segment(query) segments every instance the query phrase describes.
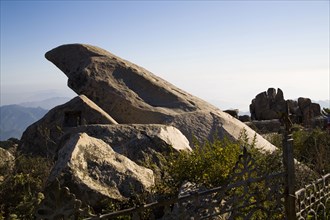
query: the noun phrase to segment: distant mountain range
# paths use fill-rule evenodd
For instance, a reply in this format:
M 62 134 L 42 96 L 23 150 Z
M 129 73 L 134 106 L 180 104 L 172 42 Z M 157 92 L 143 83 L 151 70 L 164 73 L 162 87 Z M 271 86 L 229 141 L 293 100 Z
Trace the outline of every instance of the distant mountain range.
M 5 106 L 0 106 L 0 141 L 6 140 L 12 137 L 20 139 L 22 134 L 28 126 L 38 120 L 46 114 L 48 110 L 40 108 L 25 107 L 18 105 L 9 105 Z
M 47 113 L 49 109 L 51 109 L 56 106 L 64 103 L 70 100 L 70 98 L 64 97 L 55 97 L 44 100 L 31 102 L 27 102 L 18 104 L 10 105 L 0 106 L 0 141 L 6 140 L 13 137 L 20 139 L 23 133 L 27 127 L 40 119 Z
M 38 107 L 49 110 L 58 105 L 63 104 L 69 101 L 71 99 L 67 97 L 52 97 L 54 98 L 49 98 L 44 100 L 38 101 L 27 102 L 19 103 L 18 105 L 25 107 Z

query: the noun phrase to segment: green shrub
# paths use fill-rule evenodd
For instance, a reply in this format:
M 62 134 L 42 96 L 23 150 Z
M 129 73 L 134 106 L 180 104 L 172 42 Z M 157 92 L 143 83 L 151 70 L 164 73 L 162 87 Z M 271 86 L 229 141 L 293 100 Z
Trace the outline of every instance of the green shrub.
M 306 129 L 296 126 L 292 133 L 293 143 L 294 158 L 301 162 L 305 164 L 315 172 L 321 175 L 323 175 L 330 172 L 330 134 L 326 131 L 318 128 L 312 129 Z M 278 134 L 267 135 L 266 139 L 279 148 L 282 149 L 283 143 L 283 135 Z
M 209 188 L 228 185 L 238 181 L 247 180 L 245 178 L 258 177 L 283 170 L 282 162 L 281 151 L 277 151 L 272 153 L 268 152 L 261 152 L 255 148 L 255 140 L 249 141 L 246 134 L 243 130 L 239 141 L 232 141 L 226 137 L 222 140 L 216 139 L 212 142 L 207 142 L 203 145 L 197 145 L 193 152 L 182 152 L 178 155 L 174 154 L 167 158 L 167 177 L 157 189 L 159 194 L 163 196 L 172 196 L 176 197 L 179 189 L 183 182 L 188 181 Z M 257 201 L 261 201 L 263 207 L 267 210 L 274 210 L 275 215 L 271 219 L 282 219 L 283 216 L 277 210 L 277 202 L 266 198 L 266 194 L 262 192 L 269 192 L 268 186 L 265 182 L 258 182 L 254 183 L 250 183 L 248 187 L 248 192 L 261 192 L 254 195 L 248 194 L 243 186 L 236 187 L 226 192 L 227 197 L 234 196 L 241 199 L 237 202 L 244 206 L 245 202 L 253 203 Z M 244 174 L 240 179 L 232 178 L 233 170 L 240 156 L 243 152 L 243 145 L 247 149 L 251 156 L 251 160 L 248 164 L 253 172 Z M 243 213 L 248 213 L 252 210 L 257 209 L 260 211 L 255 212 L 251 219 L 270 219 L 265 213 L 255 205 L 239 210 Z M 276 184 L 282 180 L 274 180 L 275 185 Z M 283 190 L 280 185 L 278 190 Z M 244 167 L 238 167 L 244 170 Z
M 306 164 L 316 172 L 322 175 L 330 172 L 330 134 L 327 132 L 318 128 L 317 129 L 307 130 L 304 129 L 293 132 L 294 148 L 294 155 L 297 160 L 302 162 Z
M 181 185 L 184 181 L 188 181 L 207 186 L 218 186 L 224 184 L 228 177 L 237 160 L 238 156 L 241 152 L 239 143 L 233 143 L 226 138 L 222 141 L 216 139 L 213 143 L 207 142 L 202 146 L 197 145 L 193 152 L 182 152 L 179 154 L 172 154 L 168 159 L 167 173 L 171 179 L 171 185 L 177 187 Z
M 33 214 L 37 205 L 40 203 L 43 198 L 43 194 L 42 193 L 45 182 L 49 174 L 52 164 L 51 162 L 44 158 L 38 157 L 33 157 L 21 155 L 17 157 L 15 161 L 15 165 L 13 171 L 6 176 L 5 177 L 3 182 L 0 182 L 0 219 L 3 218 L 16 219 L 14 218 L 23 219 L 33 219 Z
M 244 130 L 240 136 L 239 141 L 233 141 L 228 138 L 220 139 L 216 138 L 211 142 L 206 141 L 204 145 L 196 144 L 193 152 L 182 152 L 179 154 L 172 154 L 166 158 L 165 163 L 167 178 L 161 183 L 173 187 L 180 187 L 183 182 L 187 181 L 208 187 L 214 187 L 228 184 L 228 180 L 239 157 L 243 152 L 243 146 L 247 148 L 254 158 L 257 166 L 258 175 L 279 171 L 282 167 L 282 159 L 280 155 L 280 150 L 273 153 L 265 152 L 261 153 L 259 150 L 254 148 L 256 143 L 255 138 L 251 141 L 248 138 Z
M 294 125 L 292 130 L 294 158 L 301 162 L 309 168 L 309 170 L 297 165 L 297 163 L 295 167 L 296 189 L 299 189 L 319 178 L 320 176 L 330 172 L 330 134 L 326 131 L 319 129 L 306 129 L 301 126 Z M 283 134 L 272 134 L 266 136 L 266 139 L 276 146 L 280 149 L 282 149 L 283 143 Z

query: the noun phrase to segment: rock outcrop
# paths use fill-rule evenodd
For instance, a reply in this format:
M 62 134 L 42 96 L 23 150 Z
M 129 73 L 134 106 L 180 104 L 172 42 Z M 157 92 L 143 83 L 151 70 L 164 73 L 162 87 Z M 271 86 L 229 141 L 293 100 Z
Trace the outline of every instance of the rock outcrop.
M 298 98 L 298 101 L 292 100 L 285 100 L 283 94 L 282 90 L 278 88 L 277 94 L 275 88 L 268 88 L 267 92 L 263 92 L 257 95 L 252 101 L 250 105 L 250 111 L 252 120 L 267 120 L 280 119 L 282 113 L 288 108 L 291 119 L 293 123 L 302 124 L 307 127 L 313 126 L 316 117 L 320 120 L 322 117 L 320 105 L 316 103 L 312 103 L 309 98 Z M 325 117 L 320 121 L 325 120 Z
M 302 116 L 301 121 L 304 124 L 302 125 L 308 126 L 312 125 L 312 121 L 314 117 L 315 118 L 321 116 L 321 110 L 320 105 L 316 103 L 312 103 L 310 99 L 309 98 L 305 98 L 301 97 L 299 98 L 298 99 L 298 103 L 297 103 Z
M 102 140 L 91 137 L 84 133 L 80 133 L 72 136 L 58 153 L 58 159 L 49 177 L 49 182 L 53 182 L 56 178 L 65 183 L 78 198 L 90 205 L 96 205 L 105 198 L 117 201 L 123 201 L 133 196 L 134 193 L 148 192 L 154 184 L 154 176 L 152 170 L 140 166 L 126 157 L 117 153 L 107 144 Z
M 76 97 L 64 104 L 56 107 L 51 110 L 42 118 L 27 128 L 22 136 L 20 149 L 26 153 L 51 157 L 55 156 L 58 149 L 57 145 L 63 134 L 70 128 L 82 125 L 97 124 L 118 124 L 115 120 L 84 95 L 81 95 Z
M 208 103 L 192 95 L 181 90 L 169 83 L 146 70 L 134 64 L 120 58 L 100 48 L 88 45 L 76 44 L 71 44 L 58 47 L 46 53 L 46 58 L 52 62 L 68 76 L 68 86 L 73 89 L 76 93 L 85 95 L 92 100 L 119 123 L 132 124 L 132 123 L 149 124 L 164 124 L 171 125 L 177 128 L 191 141 L 194 135 L 201 142 L 209 140 L 216 135 L 221 137 L 225 135 L 237 140 L 244 129 L 251 141 L 256 133 L 243 123 L 225 113 Z M 275 150 L 274 146 L 257 134 L 257 147 L 271 150 Z
M 283 93 L 281 89 L 278 89 L 277 92 L 274 88 L 270 88 L 266 91 L 268 92 L 263 92 L 257 95 L 250 105 L 250 109 L 251 117 L 252 120 L 264 120 L 279 119 L 280 117 L 280 112 L 284 112 L 286 108 L 286 103 L 284 99 Z

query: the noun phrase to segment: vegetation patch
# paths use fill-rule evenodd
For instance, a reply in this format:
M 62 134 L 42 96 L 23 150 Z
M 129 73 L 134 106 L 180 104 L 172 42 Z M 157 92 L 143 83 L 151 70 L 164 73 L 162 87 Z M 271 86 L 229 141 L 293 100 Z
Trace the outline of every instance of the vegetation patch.
M 34 157 L 23 155 L 17 155 L 14 167 L 11 171 L 5 174 L 4 179 L 0 184 L 0 219 L 34 219 L 35 209 L 44 197 L 42 193 L 53 163 L 47 159 L 40 157 Z

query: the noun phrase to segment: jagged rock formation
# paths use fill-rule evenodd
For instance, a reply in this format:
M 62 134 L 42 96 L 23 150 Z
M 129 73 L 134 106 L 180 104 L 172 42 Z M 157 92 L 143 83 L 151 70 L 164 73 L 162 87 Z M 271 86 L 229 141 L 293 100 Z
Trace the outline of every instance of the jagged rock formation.
M 46 53 L 46 58 L 52 62 L 68 76 L 68 86 L 73 89 L 76 93 L 85 95 L 92 100 L 119 123 L 166 124 L 171 125 L 177 128 L 191 141 L 193 134 L 201 142 L 212 138 L 215 134 L 220 137 L 226 135 L 234 139 L 238 139 L 241 131 L 245 129 L 247 134 L 251 141 L 256 133 L 243 123 L 237 120 L 208 103 L 177 88 L 171 84 L 140 67 L 116 56 L 100 48 L 88 45 L 76 44 L 71 44 L 58 47 Z M 275 150 L 274 146 L 257 134 L 257 147 L 271 150 Z
M 107 144 L 101 140 L 91 137 L 84 133 L 80 133 L 72 136 L 58 153 L 58 159 L 49 177 L 49 182 L 53 182 L 56 178 L 61 181 L 65 181 L 67 185 L 76 196 L 83 201 L 91 205 L 97 205 L 102 199 L 109 198 L 118 201 L 123 201 L 133 196 L 134 193 L 148 192 L 154 184 L 154 178 L 153 171 L 144 167 L 138 165 L 126 157 L 117 153 Z
M 250 109 L 251 117 L 252 120 L 264 120 L 279 119 L 280 117 L 280 112 L 284 112 L 286 108 L 286 104 L 284 98 L 283 93 L 281 89 L 278 89 L 277 92 L 274 88 L 270 88 L 266 91 L 268 92 L 263 92 L 257 95 L 250 105 Z
M 297 112 L 301 113 L 301 123 L 302 121 L 303 125 L 308 126 L 312 125 L 312 122 L 313 118 L 320 116 L 321 116 L 321 110 L 320 105 L 316 103 L 312 103 L 310 99 L 309 98 L 305 98 L 301 97 L 299 98 L 297 103 L 300 111 Z M 297 109 L 296 107 L 295 109 Z M 295 113 L 294 111 L 293 113 Z
M 95 124 L 118 124 L 115 120 L 84 95 L 81 95 L 76 97 L 64 104 L 56 107 L 51 110 L 41 119 L 27 128 L 23 134 L 21 141 L 22 143 L 20 148 L 23 152 L 40 155 L 51 157 L 55 156 L 58 149 L 58 142 L 66 131 L 71 128 L 82 125 Z
M 290 100 L 285 100 L 283 94 L 282 90 L 278 88 L 277 94 L 275 88 L 268 88 L 267 92 L 263 92 L 257 95 L 252 101 L 250 105 L 250 111 L 252 120 L 264 120 L 281 119 L 281 113 L 286 112 L 287 107 L 289 110 L 289 114 L 291 114 L 291 119 L 293 123 L 303 124 L 303 125 L 308 127 L 314 125 L 314 118 L 320 117 L 322 115 L 320 105 L 316 103 L 312 103 L 309 98 L 298 98 L 298 101 Z

